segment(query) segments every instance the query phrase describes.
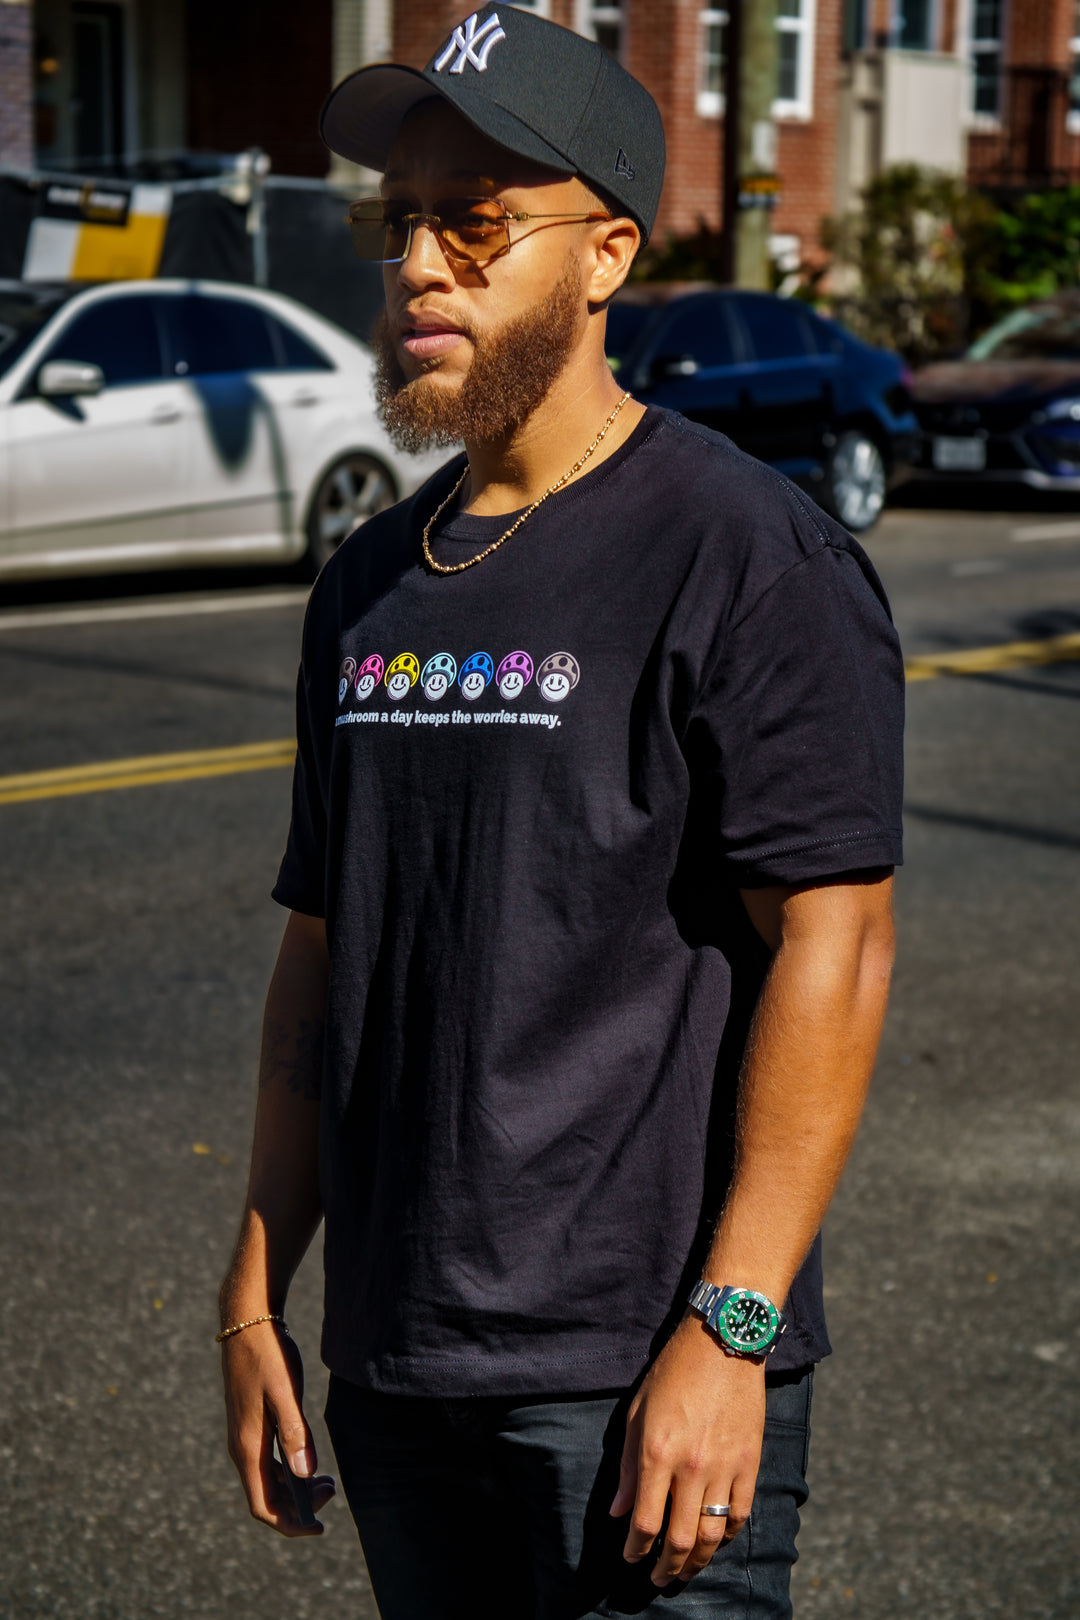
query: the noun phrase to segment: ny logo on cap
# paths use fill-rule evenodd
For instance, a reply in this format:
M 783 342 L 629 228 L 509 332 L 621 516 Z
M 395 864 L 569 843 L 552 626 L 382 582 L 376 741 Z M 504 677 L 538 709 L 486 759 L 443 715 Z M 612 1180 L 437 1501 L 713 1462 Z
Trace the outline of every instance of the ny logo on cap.
M 491 49 L 499 41 L 505 39 L 505 32 L 500 25 L 497 13 L 493 12 L 481 28 L 477 27 L 478 17 L 475 13 L 455 29 L 444 50 L 434 64 L 434 70 L 441 73 L 455 53 L 459 53 L 449 69 L 452 74 L 462 74 L 467 62 L 480 72 L 486 70 Z

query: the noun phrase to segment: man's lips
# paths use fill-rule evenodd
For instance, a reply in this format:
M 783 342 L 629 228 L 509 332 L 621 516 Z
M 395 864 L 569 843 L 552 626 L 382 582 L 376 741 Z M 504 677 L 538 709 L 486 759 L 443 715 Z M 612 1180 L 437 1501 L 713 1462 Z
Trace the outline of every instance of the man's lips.
M 464 337 L 462 330 L 446 318 L 432 313 L 418 311 L 414 314 L 403 316 L 400 323 L 402 347 L 413 357 L 420 359 L 442 355 L 457 345 Z

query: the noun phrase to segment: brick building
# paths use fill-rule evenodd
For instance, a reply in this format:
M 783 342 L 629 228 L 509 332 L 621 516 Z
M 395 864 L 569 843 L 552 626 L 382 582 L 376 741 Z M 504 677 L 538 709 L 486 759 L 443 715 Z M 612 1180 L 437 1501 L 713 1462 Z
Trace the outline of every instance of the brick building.
M 358 64 L 387 57 L 422 63 L 462 15 L 462 0 L 134 0 L 0 0 L 0 164 L 95 173 L 187 173 L 213 169 L 217 156 L 257 145 L 268 151 L 278 174 L 361 180 L 345 166 L 331 163 L 314 130 L 326 86 Z M 854 204 L 865 181 L 890 163 L 915 160 L 998 187 L 1054 185 L 1080 176 L 1080 96 L 1071 87 L 1080 53 L 1078 0 L 778 0 L 777 165 L 784 190 L 772 226 L 789 251 L 813 254 L 822 216 Z M 659 233 L 720 224 L 725 0 L 526 0 L 531 9 L 599 40 L 650 88 L 661 107 L 668 135 L 670 165 L 658 223 Z
M 534 0 L 529 8 L 604 43 L 654 95 L 664 120 L 668 154 L 667 177 L 657 222 L 657 234 L 691 232 L 702 219 L 714 227 L 721 222 L 721 156 L 723 136 L 723 66 L 727 13 L 722 5 L 707 5 L 698 0 Z M 778 167 L 785 186 L 773 223 L 777 235 L 809 245 L 816 239 L 819 220 L 834 207 L 838 124 L 837 84 L 843 40 L 844 0 L 780 0 L 778 25 L 780 65 L 777 103 Z M 460 0 L 413 0 L 394 9 L 393 46 L 397 58 L 421 66 L 461 15 Z
M 0 0 L 0 166 L 28 167 L 33 159 L 32 116 L 32 13 L 28 0 Z

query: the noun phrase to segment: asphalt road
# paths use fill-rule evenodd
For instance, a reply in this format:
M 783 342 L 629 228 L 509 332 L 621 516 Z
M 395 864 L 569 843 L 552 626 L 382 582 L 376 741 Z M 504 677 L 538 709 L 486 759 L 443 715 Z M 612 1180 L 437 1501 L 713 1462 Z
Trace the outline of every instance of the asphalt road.
M 267 896 L 287 826 L 289 773 L 282 767 L 0 804 L 0 1211 L 0 1335 L 4 1396 L 0 1432 L 0 1613 L 24 1620 L 375 1618 L 350 1520 L 335 1503 L 322 1542 L 287 1544 L 248 1520 L 221 1441 L 213 1301 L 243 1195 L 260 1003 L 283 920 Z M 890 1020 L 867 1118 L 827 1229 L 828 1308 L 836 1353 L 817 1376 L 811 1482 L 795 1585 L 800 1617 L 1073 1620 L 1080 1610 L 1075 1471 L 1080 1284 L 1076 970 L 1080 955 L 1080 661 L 910 684 L 908 863 L 899 881 L 901 952 Z M 301 607 L 294 582 L 260 573 L 227 581 L 230 611 L 192 611 L 193 600 L 222 602 L 220 577 L 31 591 L 0 612 L 0 776 L 288 738 Z M 968 513 L 912 507 L 889 514 L 870 543 L 912 654 L 1080 632 L 1080 521 L 1057 512 Z M 313 1413 L 320 1405 L 318 1266 L 310 1260 L 298 1279 L 289 1316 L 308 1360 Z

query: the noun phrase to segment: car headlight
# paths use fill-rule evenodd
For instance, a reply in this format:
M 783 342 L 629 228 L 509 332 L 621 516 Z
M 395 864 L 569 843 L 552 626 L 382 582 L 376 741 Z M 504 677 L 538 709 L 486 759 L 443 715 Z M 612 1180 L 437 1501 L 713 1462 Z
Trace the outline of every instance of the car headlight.
M 1058 400 L 1032 420 L 1031 442 L 1036 452 L 1050 467 L 1074 473 L 1080 465 L 1080 400 Z

